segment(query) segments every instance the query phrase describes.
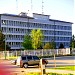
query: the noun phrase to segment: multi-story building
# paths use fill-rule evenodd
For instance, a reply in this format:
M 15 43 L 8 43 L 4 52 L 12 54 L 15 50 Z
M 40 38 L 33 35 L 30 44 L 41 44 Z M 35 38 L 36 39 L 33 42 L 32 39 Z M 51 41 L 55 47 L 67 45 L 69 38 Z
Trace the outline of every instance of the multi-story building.
M 50 19 L 50 16 L 48 15 L 39 14 L 33 13 L 33 17 L 30 17 L 28 16 L 24 13 L 20 13 L 19 15 L 5 14 L 0 14 L 0 27 L 2 30 L 2 31 L 6 38 L 6 42 L 8 46 L 9 45 L 11 48 L 11 49 L 15 50 L 20 49 L 22 48 L 22 44 L 24 36 L 28 31 L 30 33 L 32 29 L 36 29 L 40 28 L 42 31 L 44 35 L 44 41 L 43 41 L 44 43 L 49 42 L 51 42 L 54 37 L 55 44 L 56 42 L 56 46 L 58 49 L 60 45 L 62 42 L 65 48 L 69 48 L 71 39 L 72 37 L 72 23 L 70 22 L 62 21 L 58 20 Z

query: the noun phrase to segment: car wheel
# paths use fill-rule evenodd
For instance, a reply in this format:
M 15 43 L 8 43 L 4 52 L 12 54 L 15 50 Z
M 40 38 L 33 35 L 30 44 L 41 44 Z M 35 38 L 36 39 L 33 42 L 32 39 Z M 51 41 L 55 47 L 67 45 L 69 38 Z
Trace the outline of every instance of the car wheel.
M 15 61 L 15 66 L 16 64 L 16 59 Z
M 24 64 L 24 68 L 27 68 L 28 66 L 28 64 Z
M 38 65 L 40 69 L 41 67 L 40 63 L 39 65 Z

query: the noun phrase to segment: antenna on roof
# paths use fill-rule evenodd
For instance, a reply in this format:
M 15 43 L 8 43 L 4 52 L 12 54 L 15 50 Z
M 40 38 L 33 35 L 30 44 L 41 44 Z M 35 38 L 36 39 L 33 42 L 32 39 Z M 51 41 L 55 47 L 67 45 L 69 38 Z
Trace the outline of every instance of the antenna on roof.
M 16 0 L 16 13 L 18 13 L 18 0 Z
M 32 8 L 32 0 L 31 1 L 31 13 L 33 11 Z
M 43 6 L 44 2 L 43 0 L 42 1 L 42 14 L 44 14 L 43 7 L 44 9 L 44 4 Z

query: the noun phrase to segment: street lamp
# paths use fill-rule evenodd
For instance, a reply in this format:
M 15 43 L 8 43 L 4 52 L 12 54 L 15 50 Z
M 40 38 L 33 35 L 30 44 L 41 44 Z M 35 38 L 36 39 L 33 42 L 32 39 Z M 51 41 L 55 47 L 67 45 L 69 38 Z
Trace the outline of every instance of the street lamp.
M 54 65 L 56 69 L 56 63 L 55 59 L 56 61 L 55 56 L 56 58 L 55 54 L 55 20 L 54 22 L 54 37 L 53 41 L 54 43 L 53 43 L 54 55 Z

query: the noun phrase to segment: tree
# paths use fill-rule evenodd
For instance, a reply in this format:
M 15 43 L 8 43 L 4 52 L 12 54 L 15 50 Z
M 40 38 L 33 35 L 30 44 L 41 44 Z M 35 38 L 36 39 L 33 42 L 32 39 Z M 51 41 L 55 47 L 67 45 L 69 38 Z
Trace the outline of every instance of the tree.
M 0 50 L 4 50 L 5 48 L 5 36 L 0 29 Z M 6 43 L 6 50 L 10 50 L 10 48 Z
M 47 42 L 44 47 L 44 49 L 52 49 L 53 48 L 51 43 L 49 42 Z
M 36 30 L 34 28 L 31 32 L 32 44 L 33 48 L 36 49 L 37 49 L 42 46 L 43 35 L 41 30 L 40 29 Z
M 3 40 L 4 42 L 5 37 L 1 30 L 0 31 L 0 44 Z
M 52 49 L 55 49 L 56 48 L 56 44 L 53 39 L 52 40 L 51 45 L 52 43 Z
M 63 42 L 62 44 L 61 42 L 59 48 L 64 48 Z
M 0 31 L 0 50 L 4 50 L 5 46 L 5 39 L 4 41 L 5 37 L 1 30 Z
M 72 39 L 72 48 L 75 48 L 75 36 L 73 34 Z
M 24 48 L 25 49 L 33 49 L 32 46 L 32 41 L 30 35 L 26 34 L 24 37 L 24 41 L 23 41 L 22 45 Z
M 75 48 L 75 36 L 73 35 L 70 43 L 70 47 L 71 49 Z

